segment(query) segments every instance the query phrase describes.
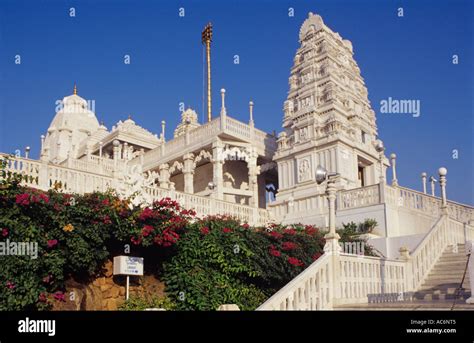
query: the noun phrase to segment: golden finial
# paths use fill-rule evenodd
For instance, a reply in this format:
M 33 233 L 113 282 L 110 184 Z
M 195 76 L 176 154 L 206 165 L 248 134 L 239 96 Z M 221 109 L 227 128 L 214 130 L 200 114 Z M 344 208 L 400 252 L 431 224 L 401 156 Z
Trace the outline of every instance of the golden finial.
M 74 95 L 77 95 L 77 88 L 76 83 L 74 83 L 74 87 L 73 92 Z

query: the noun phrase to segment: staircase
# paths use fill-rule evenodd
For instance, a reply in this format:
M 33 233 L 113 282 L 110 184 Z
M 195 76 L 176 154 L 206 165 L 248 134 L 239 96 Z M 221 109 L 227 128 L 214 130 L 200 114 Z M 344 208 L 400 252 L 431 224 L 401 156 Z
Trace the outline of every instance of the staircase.
M 464 280 L 462 289 L 458 291 L 466 266 L 465 244 L 449 245 L 444 251 L 432 269 L 419 289 L 413 295 L 409 301 L 403 301 L 387 303 L 370 303 L 338 306 L 334 309 L 341 310 L 450 310 L 456 297 L 456 301 L 455 310 L 474 310 L 474 306 L 466 304 L 465 300 L 470 297 L 470 284 L 468 271 Z

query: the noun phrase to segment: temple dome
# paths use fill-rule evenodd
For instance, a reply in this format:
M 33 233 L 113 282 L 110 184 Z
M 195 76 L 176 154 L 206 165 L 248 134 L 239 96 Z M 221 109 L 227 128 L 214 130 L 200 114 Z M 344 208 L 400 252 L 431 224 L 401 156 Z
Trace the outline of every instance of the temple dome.
M 67 158 L 69 154 L 75 155 L 81 141 L 88 137 L 99 129 L 100 125 L 94 113 L 89 109 L 88 102 L 76 94 L 64 97 L 59 103 L 56 109 L 57 111 L 49 127 L 45 140 L 44 146 L 48 151 L 49 160 L 54 161 L 58 163 Z

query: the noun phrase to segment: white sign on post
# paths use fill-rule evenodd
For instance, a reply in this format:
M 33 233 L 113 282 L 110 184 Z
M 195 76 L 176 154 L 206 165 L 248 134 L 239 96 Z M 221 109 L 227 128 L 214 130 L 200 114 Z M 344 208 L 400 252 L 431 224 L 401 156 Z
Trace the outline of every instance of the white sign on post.
M 113 263 L 113 275 L 126 275 L 139 276 L 143 275 L 143 269 L 144 263 L 143 258 L 139 257 L 123 256 L 115 256 Z

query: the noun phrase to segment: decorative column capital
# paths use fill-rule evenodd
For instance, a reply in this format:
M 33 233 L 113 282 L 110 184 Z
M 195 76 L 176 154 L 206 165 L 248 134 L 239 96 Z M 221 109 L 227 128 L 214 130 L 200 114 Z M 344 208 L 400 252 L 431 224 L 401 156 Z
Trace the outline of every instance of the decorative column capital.
M 159 169 L 160 171 L 165 170 L 169 170 L 170 167 L 168 163 L 163 163 L 165 164 L 161 164 L 159 167 Z
M 194 158 L 194 154 L 192 153 L 187 153 L 183 155 L 183 159 L 184 161 L 189 160 L 193 160 Z

